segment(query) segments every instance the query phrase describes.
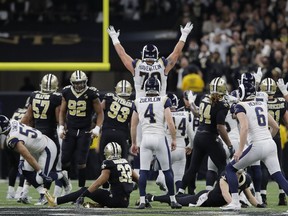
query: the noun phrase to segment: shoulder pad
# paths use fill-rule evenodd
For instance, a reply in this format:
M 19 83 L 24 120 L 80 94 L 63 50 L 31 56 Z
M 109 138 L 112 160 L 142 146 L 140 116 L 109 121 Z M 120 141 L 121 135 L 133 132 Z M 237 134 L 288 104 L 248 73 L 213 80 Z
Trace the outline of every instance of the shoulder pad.
M 58 96 L 62 96 L 62 94 L 58 92 L 54 92 L 51 94 Z
M 101 169 L 110 169 L 116 165 L 114 163 L 113 160 L 104 160 L 102 164 Z
M 106 97 L 113 97 L 114 95 L 114 93 L 108 92 L 110 93 L 106 93 L 105 96 Z
M 90 90 L 98 92 L 98 89 L 92 86 L 89 87 Z
M 65 86 L 63 89 L 63 90 L 68 89 L 72 88 L 71 87 L 71 85 L 67 85 L 69 86 Z

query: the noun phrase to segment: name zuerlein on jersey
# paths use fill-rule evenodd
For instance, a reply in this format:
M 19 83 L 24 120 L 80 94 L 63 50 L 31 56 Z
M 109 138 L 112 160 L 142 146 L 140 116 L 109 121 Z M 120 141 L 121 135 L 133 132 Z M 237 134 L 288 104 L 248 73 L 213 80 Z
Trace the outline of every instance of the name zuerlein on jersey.
M 147 98 L 140 98 L 140 103 L 152 102 L 156 102 L 161 101 L 161 97 L 149 97 Z
M 152 66 L 148 65 L 146 66 L 144 65 L 139 65 L 139 69 L 144 71 L 148 71 L 157 70 L 161 69 L 163 67 L 160 65 L 150 65 Z

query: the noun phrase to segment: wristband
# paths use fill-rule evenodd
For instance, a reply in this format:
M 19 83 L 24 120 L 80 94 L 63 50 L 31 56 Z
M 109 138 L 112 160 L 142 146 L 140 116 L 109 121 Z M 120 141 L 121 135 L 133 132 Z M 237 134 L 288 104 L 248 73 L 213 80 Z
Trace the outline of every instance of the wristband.
M 113 37 L 111 38 L 112 40 L 113 45 L 120 44 L 120 42 L 118 38 L 119 37 Z
M 185 43 L 188 36 L 188 34 L 186 33 L 182 33 L 181 37 L 180 37 L 179 41 L 183 41 Z

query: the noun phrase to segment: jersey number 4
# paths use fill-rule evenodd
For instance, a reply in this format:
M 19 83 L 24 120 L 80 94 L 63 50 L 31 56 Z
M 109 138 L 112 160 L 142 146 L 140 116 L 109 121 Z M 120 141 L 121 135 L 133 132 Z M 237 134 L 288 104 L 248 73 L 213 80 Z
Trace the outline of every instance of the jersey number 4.
M 145 119 L 146 118 L 149 118 L 149 122 L 152 123 L 156 123 L 154 110 L 153 109 L 153 104 L 149 104 L 144 114 Z

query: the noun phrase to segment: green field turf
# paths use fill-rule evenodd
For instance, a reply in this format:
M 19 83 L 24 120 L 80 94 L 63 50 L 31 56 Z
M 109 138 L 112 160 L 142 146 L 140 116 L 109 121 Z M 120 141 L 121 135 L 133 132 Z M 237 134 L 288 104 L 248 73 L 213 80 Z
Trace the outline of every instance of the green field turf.
M 224 216 L 229 215 L 287 215 L 288 206 L 278 206 L 278 187 L 274 182 L 270 182 L 268 186 L 268 192 L 267 196 L 268 204 L 267 208 L 261 209 L 250 207 L 243 209 L 239 212 L 222 212 L 219 208 L 185 207 L 179 210 L 172 210 L 166 203 L 152 202 L 152 209 L 147 209 L 141 210 L 135 209 L 135 203 L 139 196 L 138 190 L 134 191 L 131 195 L 130 205 L 128 209 L 110 209 L 106 208 L 102 209 L 75 209 L 74 205 L 68 204 L 62 205 L 55 208 L 50 208 L 47 206 L 35 206 L 34 204 L 37 200 L 39 196 L 35 189 L 31 188 L 29 193 L 32 198 L 32 204 L 27 205 L 18 203 L 14 200 L 6 200 L 7 185 L 7 181 L 1 181 L 0 186 L 0 215 L 16 215 L 20 214 L 27 215 L 95 215 L 137 215 L 139 214 L 147 216 L 154 215 L 169 215 L 173 214 L 186 215 L 220 215 Z M 147 192 L 154 194 L 163 194 L 155 183 L 154 181 L 149 181 L 147 187 Z M 204 188 L 205 181 L 197 181 L 197 192 Z M 73 190 L 77 190 L 77 181 L 72 181 L 73 185 Z M 84 201 L 91 201 L 88 197 Z M 88 185 L 93 181 L 88 181 L 87 184 Z M 53 186 L 50 192 L 53 193 Z

